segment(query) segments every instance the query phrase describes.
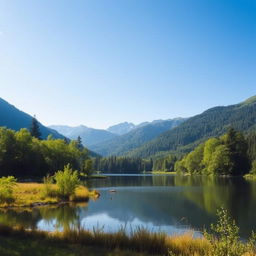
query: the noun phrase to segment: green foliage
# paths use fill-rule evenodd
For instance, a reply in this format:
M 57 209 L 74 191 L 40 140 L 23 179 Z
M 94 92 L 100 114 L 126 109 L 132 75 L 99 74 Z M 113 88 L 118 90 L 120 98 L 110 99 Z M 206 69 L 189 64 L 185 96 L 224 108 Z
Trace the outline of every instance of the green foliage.
M 88 176 L 91 176 L 93 171 L 93 163 L 92 159 L 88 159 L 84 161 L 84 167 L 82 171 L 84 173 Z
M 129 153 L 129 157 L 147 157 L 152 156 L 159 152 L 170 151 L 173 153 L 177 151 L 183 151 L 183 148 L 192 145 L 190 150 L 194 148 L 195 146 L 211 137 L 220 136 L 227 132 L 228 128 L 231 126 L 240 131 L 248 131 L 255 126 L 256 108 L 256 104 L 255 100 L 250 100 L 245 104 L 240 104 L 223 107 L 214 107 L 200 114 L 190 118 L 175 128 L 165 132 L 149 142 L 135 149 Z
M 248 173 L 250 168 L 249 159 L 247 152 L 247 142 L 244 137 L 241 133 L 231 128 L 228 133 L 223 136 L 219 138 L 212 138 L 201 144 L 193 151 L 188 154 L 181 160 L 176 163 L 175 168 L 176 171 L 186 173 L 193 174 L 197 173 L 201 174 L 203 173 L 221 175 L 242 175 Z
M 26 128 L 16 132 L 0 126 L 0 176 L 7 176 L 12 175 L 16 177 L 44 177 L 48 172 L 51 176 L 58 170 L 63 169 L 69 162 L 74 169 L 81 170 L 83 166 L 84 161 L 89 158 L 88 154 L 88 150 L 81 146 L 78 141 L 72 141 L 68 142 L 63 139 L 55 139 L 51 136 L 48 136 L 47 140 L 40 140 L 32 136 Z
M 100 158 L 95 158 L 93 162 L 93 169 L 97 171 L 101 171 L 107 173 L 139 173 L 145 171 L 151 171 L 152 169 L 153 163 L 152 159 L 146 160 L 139 158 L 120 157 L 112 156 L 114 157 Z
M 17 185 L 16 180 L 13 176 L 7 176 L 9 177 L 4 177 L 0 178 L 0 203 L 10 203 L 14 201 L 13 195 L 13 191 L 16 185 Z
M 78 186 L 79 186 L 80 182 L 79 178 L 78 173 L 77 171 L 73 171 L 70 165 L 71 164 L 69 164 L 65 166 L 63 171 L 59 171 L 55 173 L 54 178 L 56 181 L 57 188 L 58 194 L 61 198 L 66 199 L 75 194 L 75 191 Z
M 217 224 L 212 224 L 211 226 L 212 234 L 204 232 L 204 236 L 210 241 L 211 245 L 211 250 L 210 255 L 219 256 L 240 256 L 247 252 L 255 252 L 256 238 L 253 233 L 251 237 L 247 243 L 242 242 L 239 237 L 239 229 L 235 223 L 228 215 L 227 211 L 222 207 L 217 213 L 218 219 Z
M 30 132 L 32 136 L 38 139 L 41 139 L 41 134 L 39 124 L 36 118 L 35 119 L 35 115 L 32 119 L 31 127 L 30 128 Z
M 176 160 L 177 162 L 177 157 L 173 155 L 168 155 L 168 156 L 156 159 L 153 162 L 153 171 L 163 171 L 167 172 L 174 171 L 174 167 Z

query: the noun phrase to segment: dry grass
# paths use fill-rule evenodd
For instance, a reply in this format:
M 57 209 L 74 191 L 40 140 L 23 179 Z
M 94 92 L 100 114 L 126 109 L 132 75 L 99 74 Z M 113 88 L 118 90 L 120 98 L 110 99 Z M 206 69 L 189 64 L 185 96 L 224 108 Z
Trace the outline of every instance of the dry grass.
M 16 188 L 15 188 L 13 196 L 14 196 L 15 201 L 9 204 L 6 203 L 0 204 L 0 207 L 28 207 L 33 206 L 37 204 L 55 204 L 61 201 L 57 196 L 57 192 L 52 194 L 56 194 L 50 197 L 48 196 L 44 196 L 42 192 L 44 188 L 44 184 L 38 183 L 18 183 Z M 99 194 L 95 191 L 89 191 L 86 187 L 82 186 L 79 186 L 76 190 L 76 191 L 75 195 L 71 198 L 70 197 L 70 201 L 86 201 L 90 198 L 97 198 Z M 53 184 L 51 186 L 53 190 L 53 191 L 57 191 L 57 186 Z
M 122 229 L 115 233 L 105 233 L 100 230 L 89 231 L 87 230 L 72 230 L 61 232 L 57 232 L 27 231 L 21 228 L 16 228 L 16 229 L 0 225 L 0 236 L 5 237 L 9 237 L 17 240 L 21 239 L 38 240 L 48 240 L 54 247 L 60 244 L 73 245 L 82 248 L 82 247 L 101 248 L 107 251 L 113 251 L 117 250 L 124 251 L 129 250 L 131 255 L 136 255 L 136 253 L 140 253 L 144 255 L 152 254 L 150 255 L 173 256 L 217 256 L 212 253 L 212 245 L 209 241 L 202 237 L 198 238 L 193 237 L 193 232 L 181 235 L 169 236 L 164 233 L 153 233 L 141 228 L 138 228 L 129 235 Z M 241 256 L 255 256 L 254 252 L 249 251 Z M 217 239 L 215 243 L 219 243 Z

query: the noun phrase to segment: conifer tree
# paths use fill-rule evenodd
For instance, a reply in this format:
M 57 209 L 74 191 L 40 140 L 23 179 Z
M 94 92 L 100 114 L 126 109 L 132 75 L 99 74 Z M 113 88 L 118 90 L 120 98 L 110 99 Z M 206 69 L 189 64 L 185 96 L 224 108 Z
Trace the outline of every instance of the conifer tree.
M 31 127 L 30 128 L 30 132 L 32 136 L 38 139 L 41 139 L 41 134 L 39 124 L 35 116 L 32 119 Z

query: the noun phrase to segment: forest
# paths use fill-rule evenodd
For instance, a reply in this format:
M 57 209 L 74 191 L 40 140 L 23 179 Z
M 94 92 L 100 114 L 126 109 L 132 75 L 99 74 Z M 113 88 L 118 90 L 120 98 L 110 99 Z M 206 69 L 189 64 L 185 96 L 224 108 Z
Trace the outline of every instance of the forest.
M 26 129 L 22 129 L 16 132 L 4 127 L 0 127 L 0 176 L 6 176 L 11 175 L 17 177 L 26 177 L 30 178 L 37 177 L 42 177 L 48 174 L 51 175 L 57 171 L 63 169 L 65 165 L 70 164 L 72 168 L 81 171 L 86 171 L 86 169 L 90 164 L 90 160 L 87 149 L 82 146 L 81 141 L 77 140 L 68 141 L 63 139 L 54 139 L 51 135 L 45 140 L 40 140 L 40 133 L 38 130 L 30 131 Z
M 180 160 L 175 163 L 175 169 L 178 173 L 199 174 L 229 175 L 235 176 L 236 175 L 242 175 L 246 174 L 250 172 L 255 173 L 255 156 L 256 139 L 255 132 L 251 132 L 246 138 L 242 133 L 232 128 L 230 128 L 227 133 L 222 136 L 218 137 L 211 138 L 206 141 L 198 146 L 192 151 L 186 155 Z
M 22 129 L 17 132 L 3 127 L 0 128 L 0 176 L 14 175 L 16 177 L 42 177 L 48 174 L 51 175 L 68 164 L 74 169 L 89 175 L 94 171 L 99 171 L 105 173 L 138 173 L 156 171 L 161 171 L 168 172 L 175 171 L 179 173 L 198 174 L 233 175 L 243 175 L 249 173 L 256 174 L 256 131 L 253 130 L 245 135 L 237 130 L 230 128 L 227 133 L 219 137 L 213 137 L 200 144 L 188 154 L 169 154 L 165 157 L 145 158 L 120 156 L 102 157 L 98 156 L 90 157 L 87 149 L 83 147 L 80 136 L 77 140 L 55 139 L 50 135 L 46 140 L 41 140 L 40 135 L 40 131 L 34 118 L 31 130 Z

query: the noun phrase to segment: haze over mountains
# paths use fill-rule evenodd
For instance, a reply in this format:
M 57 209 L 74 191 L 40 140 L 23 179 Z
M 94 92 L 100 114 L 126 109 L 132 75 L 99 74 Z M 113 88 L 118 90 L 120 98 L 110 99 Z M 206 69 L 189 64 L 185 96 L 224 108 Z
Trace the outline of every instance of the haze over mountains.
M 133 149 L 154 138 L 163 132 L 175 127 L 184 121 L 186 119 L 180 118 L 176 118 L 171 120 L 157 120 L 150 122 L 144 122 L 140 124 L 136 125 L 131 123 L 126 122 L 115 125 L 110 127 L 106 130 L 97 129 L 91 128 L 81 125 L 76 127 L 72 127 L 63 125 L 53 125 L 49 127 L 54 129 L 68 138 L 75 139 L 79 136 L 81 137 L 83 144 L 91 149 L 96 149 L 98 153 L 104 155 L 108 155 L 113 153 L 112 149 L 115 148 L 115 154 L 119 155 L 123 153 Z
M 187 152 L 193 149 L 197 145 L 210 137 L 219 136 L 225 133 L 230 126 L 241 131 L 246 132 L 256 128 L 256 96 L 254 96 L 240 103 L 228 106 L 220 106 L 209 109 L 198 115 L 188 118 L 177 118 L 166 120 L 157 120 L 150 122 L 145 122 L 138 125 L 126 122 L 112 126 L 105 130 L 89 128 L 83 125 L 76 127 L 58 125 L 47 127 L 39 123 L 43 139 L 47 138 L 48 135 L 52 134 L 54 138 L 64 138 L 64 136 L 71 139 L 76 139 L 80 136 L 84 145 L 90 149 L 103 156 L 107 156 L 114 155 L 146 158 L 158 155 L 159 156 L 170 153 L 181 152 Z M 29 128 L 31 124 L 32 116 L 26 114 L 4 100 L 0 98 L 0 125 L 17 131 L 22 128 Z
M 123 155 L 136 148 L 141 146 L 145 143 L 155 138 L 162 133 L 166 131 L 170 130 L 179 125 L 187 119 L 185 118 L 175 118 L 168 120 L 156 120 L 152 122 L 146 122 L 138 125 L 137 128 L 135 127 L 129 132 L 120 136 L 114 138 L 110 140 L 100 143 L 91 146 L 91 149 L 104 156 L 117 155 Z
M 49 126 L 49 127 L 56 130 L 68 138 L 73 139 L 77 139 L 79 135 L 82 139 L 82 143 L 86 146 L 90 146 L 116 137 L 117 135 L 106 130 L 96 129 L 87 127 L 83 125 L 82 125 L 75 127 L 68 126 L 62 125 L 53 125 Z

